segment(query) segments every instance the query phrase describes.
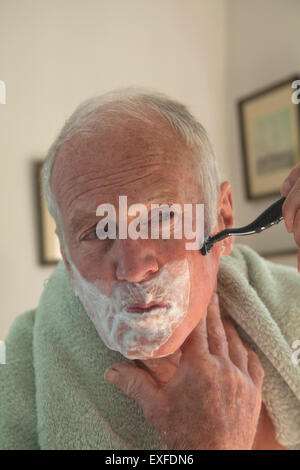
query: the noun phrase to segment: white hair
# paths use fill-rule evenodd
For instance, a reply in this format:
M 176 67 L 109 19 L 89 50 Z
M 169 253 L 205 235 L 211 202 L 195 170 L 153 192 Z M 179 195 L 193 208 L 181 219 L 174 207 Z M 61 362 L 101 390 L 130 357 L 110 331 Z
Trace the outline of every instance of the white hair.
M 215 226 L 217 222 L 217 204 L 220 188 L 220 173 L 213 150 L 206 131 L 202 125 L 195 119 L 186 106 L 162 93 L 149 89 L 138 87 L 128 87 L 117 89 L 99 96 L 90 98 L 79 105 L 65 123 L 59 134 L 49 149 L 44 165 L 44 191 L 48 210 L 55 220 L 57 232 L 63 247 L 66 247 L 63 226 L 59 209 L 51 189 L 51 176 L 55 159 L 64 143 L 71 140 L 75 134 L 90 135 L 96 134 L 97 130 L 109 127 L 116 127 L 119 116 L 138 119 L 151 124 L 151 113 L 147 111 L 153 111 L 167 121 L 175 132 L 184 139 L 185 143 L 193 149 L 192 155 L 196 163 L 199 181 L 200 197 L 199 203 L 204 203 L 205 221 L 205 236 L 207 236 Z

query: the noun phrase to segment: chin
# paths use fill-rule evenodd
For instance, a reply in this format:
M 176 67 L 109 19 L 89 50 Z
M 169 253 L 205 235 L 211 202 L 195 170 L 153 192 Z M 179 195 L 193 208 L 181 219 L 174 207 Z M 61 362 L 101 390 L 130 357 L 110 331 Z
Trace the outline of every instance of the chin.
M 196 325 L 194 327 L 189 320 L 180 324 L 176 328 L 166 342 L 152 352 L 152 354 L 143 354 L 143 349 L 137 350 L 132 350 L 125 353 L 121 353 L 127 358 L 133 360 L 144 360 L 157 359 L 173 355 L 177 351 L 178 351 L 186 339 L 192 331 Z
M 144 352 L 142 351 L 129 351 L 125 353 L 120 353 L 126 358 L 132 360 L 144 360 L 157 359 L 165 357 L 173 354 L 176 350 L 176 349 L 167 348 L 163 346 L 153 352 L 152 355 L 142 353 Z
M 157 359 L 169 356 L 175 353 L 180 347 L 184 340 L 180 342 L 175 342 L 173 336 L 166 341 L 166 343 L 161 346 L 153 351 L 152 354 L 144 354 L 143 350 L 135 350 L 127 351 L 121 354 L 128 359 L 133 360 L 146 360 Z
M 181 347 L 184 342 L 186 338 L 190 333 L 191 332 L 184 332 L 181 330 L 180 332 L 175 330 L 175 331 L 172 336 L 168 339 L 166 343 L 164 344 L 154 352 L 152 358 L 159 358 L 169 356 L 175 353 Z
M 188 337 L 192 332 L 197 325 L 199 321 L 199 317 L 193 316 L 192 319 L 188 318 L 180 325 L 175 330 L 169 339 L 158 349 L 153 353 L 153 358 L 165 357 L 173 354 L 180 349 L 183 344 Z

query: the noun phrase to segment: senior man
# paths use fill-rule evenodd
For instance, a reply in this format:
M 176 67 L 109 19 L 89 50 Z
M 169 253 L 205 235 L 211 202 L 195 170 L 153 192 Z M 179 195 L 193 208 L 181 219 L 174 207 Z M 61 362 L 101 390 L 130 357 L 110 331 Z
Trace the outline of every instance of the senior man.
M 109 235 L 109 220 L 100 217 L 99 204 L 119 208 L 120 196 L 126 196 L 128 205 L 141 204 L 147 208 L 147 224 L 152 222 L 150 209 L 156 204 L 183 208 L 185 204 L 204 204 L 204 236 L 234 225 L 230 182 L 221 182 L 216 160 L 204 129 L 183 105 L 162 94 L 142 89 L 129 88 L 118 90 L 84 102 L 67 121 L 50 150 L 44 167 L 46 196 L 48 207 L 55 220 L 63 258 L 46 284 L 37 308 L 25 313 L 16 319 L 7 338 L 7 364 L 0 367 L 0 448 L 53 449 L 281 449 L 300 447 L 300 367 L 292 363 L 292 340 L 300 339 L 299 307 L 299 276 L 296 270 L 267 262 L 247 246 L 234 245 L 231 237 L 215 245 L 209 254 L 203 256 L 199 250 L 186 250 L 187 237 L 132 238 L 120 235 L 121 216 L 115 218 L 117 237 L 98 237 L 98 220 L 105 220 L 105 228 Z M 284 209 L 287 225 L 298 207 L 297 191 L 290 190 Z M 299 176 L 299 169 L 292 174 L 293 188 Z M 126 223 L 132 222 L 134 214 L 128 210 Z M 161 230 L 164 219 L 159 217 Z

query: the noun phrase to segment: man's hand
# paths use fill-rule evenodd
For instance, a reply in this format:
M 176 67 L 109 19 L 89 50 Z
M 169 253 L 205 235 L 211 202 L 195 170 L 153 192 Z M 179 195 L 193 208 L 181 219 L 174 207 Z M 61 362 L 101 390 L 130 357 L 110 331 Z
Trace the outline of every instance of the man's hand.
M 191 450 L 202 449 L 251 449 L 254 441 L 261 405 L 261 392 L 264 372 L 258 357 L 250 347 L 243 343 L 229 319 L 221 320 L 218 302 L 214 298 L 209 305 L 206 314 L 182 345 L 180 362 L 175 372 L 167 383 L 155 380 L 155 376 L 144 369 L 128 364 L 116 364 L 106 371 L 105 378 L 116 385 L 126 394 L 135 400 L 142 409 L 147 420 L 154 426 L 169 449 Z
M 291 171 L 287 177 L 284 181 L 280 190 L 281 194 L 286 197 L 286 199 L 282 207 L 282 212 L 285 222 L 286 228 L 289 233 L 293 233 L 295 241 L 299 248 L 298 255 L 298 270 L 300 274 L 300 163 L 298 163 Z

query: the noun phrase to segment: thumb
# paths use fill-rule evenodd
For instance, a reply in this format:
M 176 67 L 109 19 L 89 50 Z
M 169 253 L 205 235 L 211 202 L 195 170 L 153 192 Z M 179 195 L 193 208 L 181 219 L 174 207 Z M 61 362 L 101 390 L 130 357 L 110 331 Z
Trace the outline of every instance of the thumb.
M 155 381 L 148 372 L 136 366 L 124 363 L 120 363 L 109 367 L 105 372 L 104 375 L 105 380 L 112 383 L 122 390 L 125 394 L 136 401 L 143 409 L 147 407 L 147 403 L 151 403 L 151 397 L 158 391 L 158 386 Z

